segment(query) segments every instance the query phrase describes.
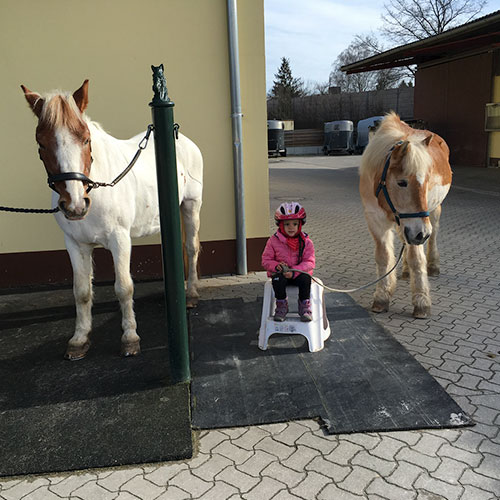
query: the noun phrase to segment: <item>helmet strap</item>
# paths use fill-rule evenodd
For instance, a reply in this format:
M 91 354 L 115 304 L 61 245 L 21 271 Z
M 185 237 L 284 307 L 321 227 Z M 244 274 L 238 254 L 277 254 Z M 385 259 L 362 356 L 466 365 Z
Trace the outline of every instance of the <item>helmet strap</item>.
M 285 231 L 284 226 L 284 222 L 285 224 L 286 220 L 280 220 L 278 226 L 279 226 L 279 230 L 285 237 L 290 238 Z M 298 219 L 292 219 L 294 220 L 298 220 L 299 224 L 297 232 L 294 238 L 299 236 L 302 230 L 303 222 L 302 220 Z

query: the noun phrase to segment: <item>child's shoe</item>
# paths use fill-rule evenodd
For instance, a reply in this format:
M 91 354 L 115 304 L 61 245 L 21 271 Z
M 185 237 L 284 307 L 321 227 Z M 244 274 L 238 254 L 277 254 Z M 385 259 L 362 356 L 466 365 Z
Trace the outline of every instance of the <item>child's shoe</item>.
M 283 322 L 285 319 L 288 312 L 288 301 L 287 299 L 279 300 L 277 298 L 276 303 L 276 308 L 274 316 L 274 321 Z
M 298 301 L 299 310 L 299 314 L 302 322 L 308 322 L 312 321 L 312 316 L 311 303 L 310 299 L 307 299 L 303 301 Z

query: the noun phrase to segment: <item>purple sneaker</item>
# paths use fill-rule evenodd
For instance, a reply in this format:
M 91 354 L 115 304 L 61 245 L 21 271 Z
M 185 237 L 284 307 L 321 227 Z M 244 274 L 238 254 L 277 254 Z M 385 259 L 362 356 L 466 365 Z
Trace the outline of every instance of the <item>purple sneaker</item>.
M 288 312 L 288 302 L 287 298 L 282 300 L 276 300 L 276 308 L 274 316 L 274 321 L 280 322 L 284 321 Z
M 299 314 L 302 322 L 308 322 L 312 321 L 312 317 L 311 302 L 309 299 L 305 299 L 307 300 L 301 301 L 299 299 L 298 303 L 299 309 Z

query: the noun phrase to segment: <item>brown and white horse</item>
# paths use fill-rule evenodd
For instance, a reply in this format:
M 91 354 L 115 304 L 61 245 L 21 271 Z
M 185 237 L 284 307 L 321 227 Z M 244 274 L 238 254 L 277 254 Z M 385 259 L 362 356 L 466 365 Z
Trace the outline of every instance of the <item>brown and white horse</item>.
M 359 188 L 368 227 L 375 241 L 375 257 L 378 276 L 382 276 L 394 266 L 393 228 L 406 245 L 403 264 L 403 277 L 410 276 L 412 293 L 413 317 L 424 318 L 430 316 L 431 300 L 427 275 L 435 276 L 439 274 L 439 255 L 436 243 L 442 204 L 450 188 L 452 176 L 449 160 L 449 149 L 442 137 L 425 130 L 415 130 L 401 120 L 396 114 L 391 112 L 385 118 L 365 149 L 361 160 Z M 396 276 L 394 271 L 377 284 L 371 311 L 378 312 L 387 311 L 396 286 Z M 428 240 L 427 259 L 423 246 Z
M 46 169 L 50 186 L 54 189 L 53 202 L 60 208 L 55 217 L 63 231 L 74 274 L 73 286 L 77 313 L 74 334 L 69 341 L 65 357 L 72 360 L 84 357 L 90 345 L 89 336 L 92 324 L 91 311 L 93 294 L 92 289 L 92 252 L 95 246 L 101 245 L 112 252 L 115 271 L 115 290 L 122 310 L 122 354 L 127 357 L 140 353 L 140 339 L 137 334 L 133 302 L 134 287 L 130 272 L 131 238 L 150 235 L 159 232 L 159 218 L 154 143 L 150 140 L 131 171 L 116 186 L 89 191 L 92 186 L 89 176 L 98 182 L 111 182 L 125 169 L 136 152 L 144 133 L 129 140 L 119 140 L 109 135 L 96 123 L 90 120 L 84 113 L 88 103 L 88 79 L 74 94 L 57 92 L 42 96 L 22 86 L 27 102 L 38 119 L 36 134 L 40 157 Z M 189 270 L 187 290 L 188 304 L 197 297 L 197 274 L 199 215 L 202 202 L 202 185 L 203 163 L 201 153 L 195 144 L 180 133 L 176 145 L 179 197 L 186 236 L 186 247 L 189 263 Z

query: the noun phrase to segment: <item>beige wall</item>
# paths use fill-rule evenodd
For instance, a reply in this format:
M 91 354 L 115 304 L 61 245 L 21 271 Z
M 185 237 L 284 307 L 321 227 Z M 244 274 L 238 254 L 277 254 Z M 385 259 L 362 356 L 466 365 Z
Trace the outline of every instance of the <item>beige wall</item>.
M 226 0 L 89 0 L 82 2 L 73 0 L 27 1 L 1 0 L 0 5 L 1 88 L 0 113 L 0 146 L 2 153 L 0 168 L 0 205 L 50 208 L 50 191 L 46 186 L 45 170 L 38 158 L 34 138 L 36 122 L 23 97 L 20 83 L 34 91 L 45 92 L 53 89 L 76 90 L 86 77 L 90 79 L 90 102 L 87 113 L 110 133 L 119 138 L 127 138 L 145 129 L 151 118 L 152 79 L 150 65 L 164 64 L 169 94 L 175 103 L 175 119 L 181 126 L 181 131 L 196 142 L 202 151 L 205 163 L 204 182 L 205 187 L 200 239 L 204 241 L 235 239 L 233 174 Z M 248 238 L 266 237 L 268 232 L 268 181 L 266 119 L 263 0 L 238 0 L 245 178 L 246 225 Z M 21 215 L 0 213 L 0 253 L 64 249 L 62 234 L 51 215 Z M 160 241 L 149 238 L 135 243 L 142 244 Z

